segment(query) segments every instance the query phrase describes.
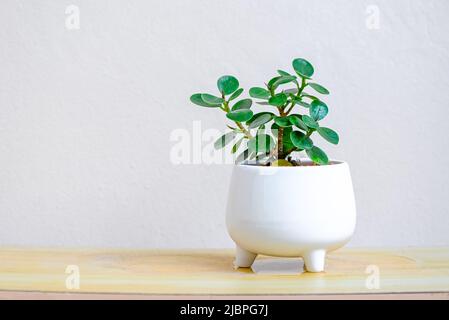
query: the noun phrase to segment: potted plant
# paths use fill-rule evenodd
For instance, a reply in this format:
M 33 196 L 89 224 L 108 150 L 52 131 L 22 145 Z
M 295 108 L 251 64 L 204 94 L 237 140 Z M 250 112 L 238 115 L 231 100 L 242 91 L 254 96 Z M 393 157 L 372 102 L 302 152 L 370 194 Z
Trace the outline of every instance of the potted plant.
M 329 95 L 329 91 L 323 86 L 311 80 L 315 69 L 306 59 L 298 58 L 292 61 L 293 73 L 281 70 L 262 87 L 252 87 L 248 93 L 263 109 L 257 113 L 252 110 L 253 102 L 250 98 L 238 99 L 244 91 L 235 77 L 229 75 L 220 77 L 217 82 L 219 95 L 204 93 L 193 94 L 189 100 L 200 107 L 221 109 L 232 123 L 227 125 L 229 130 L 214 143 L 217 150 L 231 144 L 231 153 L 238 154 L 231 180 L 226 217 L 228 232 L 236 244 L 236 258 L 234 262 L 236 267 L 250 267 L 258 254 L 287 257 L 303 257 L 306 271 L 319 272 L 324 270 L 326 253 L 342 246 L 350 240 L 355 228 L 356 213 L 352 184 L 348 164 L 342 161 L 329 160 L 325 152 L 314 143 L 312 137 L 317 134 L 332 144 L 338 144 L 340 136 L 333 130 L 320 124 L 328 113 L 328 107 L 319 96 Z M 305 152 L 308 158 L 300 158 L 297 152 Z

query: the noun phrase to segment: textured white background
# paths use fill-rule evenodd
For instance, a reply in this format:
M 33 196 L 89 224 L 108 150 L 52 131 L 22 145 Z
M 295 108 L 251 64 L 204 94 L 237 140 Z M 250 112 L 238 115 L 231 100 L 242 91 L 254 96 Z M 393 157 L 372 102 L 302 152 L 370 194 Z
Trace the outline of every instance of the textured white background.
M 202 120 L 203 128 L 223 129 L 224 119 L 222 112 L 194 107 L 187 101 L 190 94 L 197 91 L 214 91 L 216 78 L 223 74 L 236 74 L 245 88 L 263 83 L 279 68 L 289 68 L 292 57 L 306 57 L 316 66 L 316 79 L 333 92 L 328 101 L 331 112 L 325 124 L 340 131 L 342 145 L 324 147 L 332 157 L 347 160 L 351 165 L 358 207 L 358 228 L 350 245 L 365 246 L 449 245 L 448 179 L 449 151 L 449 1 L 410 0 L 382 1 L 271 1 L 266 0 L 226 1 L 197 0 L 159 1 L 113 1 L 109 0 L 63 1 L 40 0 L 36 1 L 2 0 L 0 4 L 0 245 L 148 247 L 226 247 L 232 245 L 224 226 L 224 211 L 231 166 L 203 165 L 174 166 L 170 162 L 170 134 L 173 128 L 191 129 L 193 120 Z M 80 6 L 81 29 L 69 31 L 65 26 L 65 7 L 71 4 Z M 380 30 L 366 28 L 367 5 L 377 5 L 380 10 Z

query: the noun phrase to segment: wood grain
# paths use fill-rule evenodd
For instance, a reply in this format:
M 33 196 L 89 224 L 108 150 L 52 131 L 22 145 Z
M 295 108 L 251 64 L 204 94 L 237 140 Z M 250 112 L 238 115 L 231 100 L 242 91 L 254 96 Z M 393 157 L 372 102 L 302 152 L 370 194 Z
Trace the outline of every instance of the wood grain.
M 131 250 L 51 249 L 1 248 L 0 254 L 0 297 L 6 298 L 9 292 L 13 297 L 17 292 L 54 293 L 77 293 L 137 294 L 158 296 L 171 295 L 197 295 L 202 296 L 225 295 L 285 295 L 382 294 L 401 293 L 405 294 L 440 293 L 440 297 L 448 297 L 449 287 L 449 248 L 369 249 L 342 249 L 328 255 L 326 273 L 304 273 L 302 259 L 262 257 L 257 259 L 252 269 L 234 269 L 232 265 L 233 250 Z M 66 269 L 67 265 L 77 265 L 80 271 L 80 289 L 70 289 L 66 288 Z M 379 270 L 379 288 L 369 288 L 366 284 L 368 275 L 366 272 L 368 265 L 370 270 Z

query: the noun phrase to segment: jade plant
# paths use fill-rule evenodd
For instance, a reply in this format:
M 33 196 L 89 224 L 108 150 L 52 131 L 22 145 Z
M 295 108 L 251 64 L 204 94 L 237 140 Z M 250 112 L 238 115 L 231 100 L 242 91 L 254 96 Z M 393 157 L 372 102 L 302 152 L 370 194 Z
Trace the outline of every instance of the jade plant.
M 250 97 L 255 98 L 263 110 L 256 112 L 252 110 L 253 100 L 249 98 L 238 99 L 245 89 L 239 87 L 239 82 L 234 76 L 226 75 L 219 78 L 217 84 L 220 94 L 196 93 L 190 97 L 191 102 L 202 107 L 219 109 L 225 112 L 226 116 L 232 123 L 227 125 L 229 131 L 219 138 L 214 145 L 216 149 L 220 149 L 232 143 L 231 153 L 235 154 L 243 149 L 237 157 L 235 162 L 252 161 L 261 165 L 284 166 L 301 165 L 300 158 L 292 156 L 294 152 L 304 151 L 315 165 L 325 165 L 329 163 L 328 157 L 322 149 L 315 145 L 311 135 L 316 133 L 332 144 L 338 144 L 339 136 L 334 130 L 320 125 L 320 121 L 324 119 L 328 113 L 328 106 L 323 102 L 321 97 L 330 94 L 324 86 L 312 81 L 314 69 L 311 63 L 304 59 L 298 58 L 293 60 L 292 65 L 294 73 L 278 70 L 278 75 L 269 80 L 264 87 L 252 87 L 249 91 Z

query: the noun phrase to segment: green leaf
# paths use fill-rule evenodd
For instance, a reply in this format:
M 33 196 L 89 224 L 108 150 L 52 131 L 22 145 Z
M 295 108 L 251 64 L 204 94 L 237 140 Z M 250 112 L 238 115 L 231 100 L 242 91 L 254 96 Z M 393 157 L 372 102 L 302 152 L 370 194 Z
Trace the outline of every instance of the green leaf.
M 288 127 L 292 125 L 292 124 L 289 119 L 289 117 L 276 117 L 275 116 L 274 121 L 279 127 Z
M 319 127 L 319 125 L 314 119 L 307 115 L 303 115 L 302 118 L 302 120 L 306 126 L 310 128 L 315 129 Z
M 300 149 L 304 149 L 307 150 L 312 148 L 313 146 L 313 141 L 303 133 L 299 131 L 294 131 L 290 133 L 291 140 L 294 146 Z
M 238 164 L 246 160 L 250 156 L 250 152 L 249 149 L 246 149 L 237 157 L 235 162 Z
M 319 148 L 315 146 L 314 146 L 310 149 L 305 151 L 310 159 L 315 163 L 322 165 L 328 164 L 329 161 L 327 156 L 324 151 Z
M 283 70 L 277 70 L 278 74 L 281 76 L 291 76 L 291 74 Z
M 210 104 L 205 102 L 202 98 L 202 94 L 198 93 L 197 94 L 193 94 L 190 98 L 190 101 L 195 104 L 202 107 L 216 108 L 221 106 L 221 104 Z
M 321 85 L 316 83 L 308 83 L 308 86 L 312 87 L 314 90 L 321 94 L 328 95 L 330 93 L 328 89 L 327 89 Z
M 261 113 L 254 115 L 255 116 L 251 119 L 251 123 L 249 125 L 249 129 L 257 128 L 272 120 L 273 115 L 269 113 Z
M 261 112 L 260 112 L 256 114 L 254 114 L 252 118 L 245 123 L 249 126 L 250 124 L 251 126 L 251 124 L 255 119 L 263 114 L 268 114 L 272 116 L 273 118 L 274 114 L 272 112 L 268 112 L 265 111 Z
M 233 131 L 232 131 L 223 135 L 218 139 L 216 140 L 214 144 L 214 148 L 218 150 L 223 148 L 228 144 L 233 141 L 237 133 Z
M 243 122 L 247 121 L 252 118 L 253 114 L 253 113 L 251 110 L 247 109 L 242 109 L 238 110 L 232 111 L 226 114 L 227 118 L 228 118 L 231 120 L 238 122 Z
M 291 74 L 283 70 L 277 70 L 278 74 L 281 76 L 292 76 Z M 284 93 L 291 93 L 289 92 L 296 94 L 298 90 L 297 88 L 294 88 L 290 89 L 284 90 Z M 298 82 L 295 76 L 295 80 L 291 81 L 294 83 L 298 86 Z
M 244 137 L 240 138 L 233 146 L 231 152 L 233 154 L 235 154 L 239 148 L 241 144 L 244 139 Z
M 303 130 L 306 131 L 308 130 L 308 128 L 302 120 L 300 115 L 290 115 L 289 118 L 290 123 L 298 128 Z
M 260 134 L 255 137 L 249 140 L 248 143 L 248 148 L 251 152 L 256 154 L 256 155 L 262 152 L 268 152 L 274 148 L 275 144 L 274 140 L 270 135 L 266 134 Z
M 258 87 L 254 87 L 249 90 L 249 95 L 254 98 L 263 99 L 268 99 L 270 96 L 270 92 L 267 90 L 263 88 Z
M 244 90 L 245 89 L 241 88 L 239 89 L 232 94 L 229 99 L 229 101 L 231 101 L 235 99 L 241 95 Z
M 310 104 L 303 101 L 299 99 L 295 99 L 295 103 L 302 106 L 306 108 L 310 108 Z
M 283 90 L 284 93 L 293 95 L 294 96 L 294 98 L 298 99 L 300 98 L 295 97 L 294 95 L 296 95 L 298 91 L 298 89 L 296 88 L 291 88 Z
M 292 65 L 294 70 L 301 76 L 305 78 L 309 78 L 313 76 L 314 70 L 313 66 L 306 60 L 301 58 L 298 58 L 293 60 Z
M 269 80 L 268 85 L 267 83 L 268 88 L 272 88 L 274 89 L 277 87 L 274 87 L 274 83 L 280 78 L 282 77 L 280 76 L 276 76 L 278 77 L 275 77 Z
M 310 115 L 313 119 L 318 121 L 323 119 L 328 113 L 328 109 L 327 105 L 323 102 L 319 100 L 313 100 L 309 109 L 309 111 Z
M 271 105 L 277 106 L 279 107 L 284 105 L 287 101 L 287 95 L 283 93 L 279 93 L 269 99 L 268 103 Z
M 318 97 L 311 95 L 307 93 L 303 93 L 302 96 L 303 97 L 308 98 L 312 100 L 320 100 Z
M 271 133 L 275 136 L 277 137 L 278 135 L 279 126 L 274 122 L 273 121 L 273 125 L 272 123 L 270 130 L 271 128 Z
M 227 75 L 220 77 L 217 81 L 217 86 L 220 92 L 225 95 L 228 95 L 232 93 L 238 89 L 239 85 L 239 84 L 238 80 L 234 77 L 229 75 Z
M 317 130 L 317 131 L 324 139 L 333 144 L 338 144 L 339 142 L 339 137 L 337 133 L 333 130 L 329 128 L 323 127 L 319 127 Z
M 232 106 L 232 111 L 246 109 L 250 109 L 250 108 L 252 104 L 252 100 L 250 99 L 243 99 L 234 104 L 233 108 Z
M 276 88 L 277 87 L 280 85 L 288 83 L 293 81 L 297 79 L 295 78 L 297 77 L 289 75 L 291 76 L 281 76 L 277 78 L 277 80 L 273 82 L 272 86 Z
M 207 94 L 201 94 L 201 96 L 202 100 L 208 104 L 213 105 L 218 105 L 222 104 L 224 100 L 222 98 L 214 96 L 215 95 Z

